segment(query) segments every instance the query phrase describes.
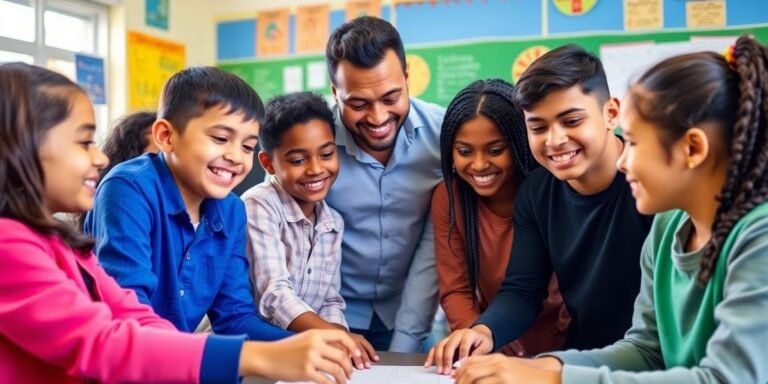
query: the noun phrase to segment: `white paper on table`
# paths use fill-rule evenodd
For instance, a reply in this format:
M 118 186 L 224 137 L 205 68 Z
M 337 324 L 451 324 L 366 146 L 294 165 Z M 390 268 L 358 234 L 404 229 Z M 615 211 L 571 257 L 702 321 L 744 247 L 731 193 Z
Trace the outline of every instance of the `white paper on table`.
M 283 69 L 283 92 L 286 93 L 298 92 L 303 91 L 303 70 L 302 66 L 288 66 Z
M 351 380 L 346 381 L 349 384 L 450 384 L 454 383 L 453 377 L 446 375 L 437 375 L 435 367 L 428 368 L 424 368 L 420 366 L 402 366 L 380 365 L 373 365 L 370 369 L 360 370 L 354 370 Z M 276 384 L 312 384 L 308 382 L 285 382 L 281 381 Z

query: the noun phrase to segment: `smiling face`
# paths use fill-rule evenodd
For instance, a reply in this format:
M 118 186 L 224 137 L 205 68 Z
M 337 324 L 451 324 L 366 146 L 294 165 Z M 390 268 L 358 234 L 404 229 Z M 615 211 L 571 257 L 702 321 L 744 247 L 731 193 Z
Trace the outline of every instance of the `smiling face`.
M 397 135 L 409 112 L 410 105 L 407 84 L 407 75 L 403 71 L 400 61 L 395 52 L 389 49 L 380 63 L 371 68 L 362 68 L 356 67 L 346 60 L 340 62 L 336 72 L 336 81 L 332 91 L 340 109 L 341 118 L 346 128 L 354 137 L 356 143 L 365 151 L 375 157 L 380 154 L 387 158 L 393 149 Z
M 463 123 L 456 133 L 453 148 L 453 162 L 457 175 L 471 186 L 479 196 L 490 198 L 495 198 L 500 193 L 507 191 L 509 186 L 514 183 L 515 170 L 514 163 L 508 146 L 497 125 L 484 115 L 478 115 Z
M 625 174 L 636 201 L 637 210 L 644 214 L 652 214 L 682 207 L 681 199 L 691 198 L 692 191 L 688 190 L 691 182 L 691 172 L 687 172 L 686 163 L 683 154 L 686 150 L 681 147 L 681 142 L 675 143 L 669 149 L 662 146 L 662 139 L 658 134 L 660 128 L 642 119 L 637 113 L 630 96 L 625 100 L 621 115 L 621 126 L 626 145 L 624 150 L 618 162 L 618 166 Z
M 245 177 L 252 168 L 254 150 L 258 143 L 259 123 L 253 120 L 244 121 L 244 114 L 239 112 L 229 113 L 228 106 L 216 106 L 206 110 L 202 115 L 191 119 L 183 132 L 173 126 L 166 120 L 158 120 L 153 127 L 153 134 L 156 142 L 164 153 L 168 166 L 175 178 L 188 209 L 197 209 L 204 198 L 222 199 L 227 196 Z
M 340 167 L 332 129 L 325 120 L 313 119 L 305 123 L 297 124 L 290 128 L 282 135 L 279 146 L 273 149 L 272 153 L 268 154 L 263 151 L 259 153 L 259 160 L 268 174 L 275 175 L 280 184 L 295 200 L 304 213 L 306 217 L 311 217 L 316 203 L 324 199 L 337 176 Z
M 94 143 L 95 121 L 93 108 L 87 96 L 80 91 L 76 91 L 73 97 L 69 116 L 47 132 L 39 149 L 39 156 L 44 175 L 44 184 L 45 206 L 49 213 L 62 212 L 81 213 L 91 209 L 100 170 L 108 165 L 108 159 L 98 148 Z
M 573 181 L 589 185 L 591 175 L 603 171 L 606 167 L 615 169 L 614 159 L 607 159 L 605 155 L 607 146 L 614 143 L 612 130 L 616 127 L 616 119 L 618 115 L 618 102 L 613 99 L 607 101 L 601 106 L 596 95 L 582 93 L 581 86 L 578 84 L 569 88 L 553 91 L 536 104 L 531 110 L 524 111 L 531 150 L 536 160 L 560 180 Z

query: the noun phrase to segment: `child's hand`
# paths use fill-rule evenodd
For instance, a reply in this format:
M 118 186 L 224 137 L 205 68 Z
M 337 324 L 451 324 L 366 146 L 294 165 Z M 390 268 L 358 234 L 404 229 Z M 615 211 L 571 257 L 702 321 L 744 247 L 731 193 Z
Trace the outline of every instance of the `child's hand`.
M 349 356 L 361 357 L 361 353 L 356 344 L 346 332 L 339 330 L 309 330 L 283 340 L 268 343 L 260 342 L 246 342 L 241 353 L 240 364 L 240 371 L 243 376 L 261 376 L 274 380 L 297 381 L 310 381 L 321 384 L 344 384 L 353 371 Z
M 551 359 L 558 363 L 558 369 L 554 369 L 553 362 L 543 359 L 539 361 L 509 357 L 499 354 L 493 354 L 486 356 L 471 357 L 463 361 L 461 365 L 453 374 L 456 384 L 474 384 L 478 383 L 497 384 L 512 384 L 516 383 L 537 384 L 561 384 L 561 366 L 556 358 Z
M 357 357 L 353 355 L 352 360 L 356 368 L 360 369 L 369 368 L 371 367 L 371 361 L 379 362 L 379 357 L 376 352 L 372 345 L 362 336 L 358 334 L 350 333 L 351 337 L 357 345 L 361 352 L 361 356 Z
M 489 329 L 484 326 L 477 326 L 473 328 L 457 330 L 431 348 L 425 362 L 424 367 L 429 367 L 433 365 L 437 366 L 437 373 L 447 375 L 452 371 L 455 356 L 459 361 L 469 356 L 474 356 L 487 354 L 491 352 L 493 348 L 493 340 Z

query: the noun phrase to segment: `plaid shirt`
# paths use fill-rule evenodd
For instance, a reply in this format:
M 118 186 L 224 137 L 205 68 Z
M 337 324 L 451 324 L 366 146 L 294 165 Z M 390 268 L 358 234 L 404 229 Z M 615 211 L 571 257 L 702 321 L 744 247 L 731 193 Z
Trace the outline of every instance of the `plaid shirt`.
M 251 277 L 254 283 L 254 294 L 261 316 L 274 324 L 285 328 L 300 315 L 309 311 L 315 312 L 326 321 L 347 326 L 344 315 L 345 303 L 340 293 L 340 270 L 343 221 L 340 215 L 323 201 L 317 204 L 315 226 L 306 218 L 293 198 L 279 184 L 273 176 L 269 179 L 245 192 L 242 197 L 245 203 L 247 214 L 247 230 L 248 238 L 247 253 L 251 266 Z

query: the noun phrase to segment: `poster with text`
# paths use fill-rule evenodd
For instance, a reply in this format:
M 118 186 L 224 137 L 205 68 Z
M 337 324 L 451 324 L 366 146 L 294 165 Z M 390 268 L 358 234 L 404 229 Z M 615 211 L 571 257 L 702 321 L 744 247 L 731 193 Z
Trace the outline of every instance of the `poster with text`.
M 381 0 L 358 0 L 356 1 L 348 1 L 346 4 L 345 19 L 348 21 L 358 17 L 365 16 L 381 17 Z
M 175 42 L 136 32 L 129 31 L 127 35 L 127 53 L 129 104 L 129 109 L 133 110 L 140 109 L 156 109 L 161 91 L 164 84 L 173 74 L 185 68 L 186 62 L 186 53 L 185 46 Z

